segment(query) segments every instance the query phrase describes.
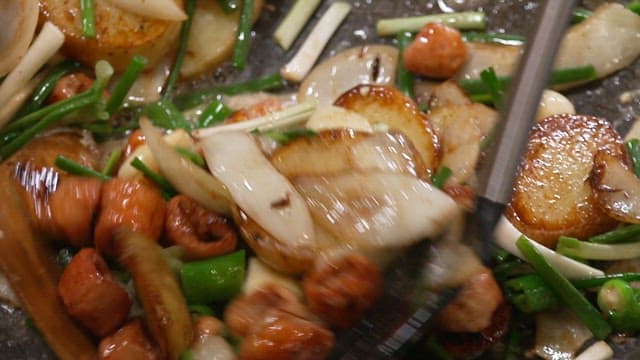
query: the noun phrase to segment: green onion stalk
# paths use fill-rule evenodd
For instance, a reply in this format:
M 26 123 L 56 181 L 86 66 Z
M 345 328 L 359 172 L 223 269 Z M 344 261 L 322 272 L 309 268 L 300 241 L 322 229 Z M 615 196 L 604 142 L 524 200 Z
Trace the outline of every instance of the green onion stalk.
M 603 314 L 615 330 L 628 333 L 636 332 L 640 330 L 640 297 L 637 289 L 633 288 L 629 283 L 623 280 L 616 279 L 608 281 L 604 284 L 598 293 L 597 302 L 600 309 Z
M 415 99 L 414 87 L 415 83 L 415 76 L 404 67 L 404 49 L 409 46 L 413 40 L 413 34 L 409 32 L 402 32 L 397 34 L 398 58 L 398 62 L 396 74 L 396 85 L 404 94 L 412 99 Z
M 180 278 L 184 294 L 188 304 L 211 304 L 215 302 L 225 301 L 230 299 L 241 291 L 242 284 L 244 280 L 245 272 L 245 254 L 244 249 L 233 253 L 198 261 L 188 262 L 183 265 L 180 271 Z

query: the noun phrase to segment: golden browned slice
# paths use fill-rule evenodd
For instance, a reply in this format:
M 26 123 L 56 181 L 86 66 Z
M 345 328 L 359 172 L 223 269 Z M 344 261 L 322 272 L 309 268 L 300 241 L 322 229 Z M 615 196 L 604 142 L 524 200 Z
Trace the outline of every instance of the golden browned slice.
M 633 171 L 629 169 L 622 158 L 613 156 L 604 152 L 598 152 L 595 157 L 591 181 L 595 197 L 599 204 L 608 215 L 620 221 L 628 223 L 640 223 L 640 180 Z
M 425 115 L 420 111 L 415 103 L 394 87 L 369 85 L 361 85 L 353 88 L 342 95 L 336 100 L 335 105 L 343 107 L 360 114 L 367 118 L 372 125 L 386 125 L 391 130 L 398 130 L 407 136 L 420 154 L 429 174 L 433 173 L 440 163 L 441 152 L 438 139 Z
M 615 157 L 624 157 L 624 151 L 621 138 L 609 123 L 604 120 L 595 117 L 580 115 L 561 114 L 548 117 L 534 127 L 530 134 L 528 146 L 515 181 L 513 198 L 506 211 L 507 216 L 514 225 L 526 235 L 547 246 L 554 247 L 560 234 L 583 239 L 615 227 L 616 221 L 610 217 L 599 207 L 593 194 L 589 181 L 595 153 L 601 150 Z
M 125 69 L 133 56 L 137 54 L 145 56 L 149 62 L 149 67 L 155 65 L 159 59 L 175 46 L 181 23 L 179 22 L 146 18 L 120 9 L 108 1 L 95 1 L 95 17 L 96 37 L 91 39 L 83 37 L 81 23 L 82 19 L 79 0 L 40 0 L 41 20 L 47 20 L 59 27 L 66 37 L 63 49 L 66 54 L 81 61 L 91 67 L 98 60 L 103 59 L 108 61 L 118 72 Z M 178 5 L 182 6 L 182 0 L 175 0 Z
M 326 130 L 319 132 L 317 137 L 301 137 L 278 149 L 272 154 L 271 161 L 278 171 L 289 178 L 300 176 L 321 176 L 356 170 L 363 171 L 371 171 L 398 172 L 412 175 L 427 180 L 428 170 L 416 150 L 407 137 L 403 134 L 398 132 L 384 133 L 370 133 L 360 132 L 348 129 L 340 130 Z

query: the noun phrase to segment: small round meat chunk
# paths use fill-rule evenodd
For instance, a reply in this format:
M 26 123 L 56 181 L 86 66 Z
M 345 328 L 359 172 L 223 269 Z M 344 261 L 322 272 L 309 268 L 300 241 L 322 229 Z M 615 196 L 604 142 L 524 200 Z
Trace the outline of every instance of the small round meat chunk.
M 368 308 L 372 305 L 380 293 L 382 279 L 378 267 L 362 255 L 352 253 L 332 263 L 327 263 L 323 266 L 310 272 L 305 278 L 303 284 L 305 294 L 310 310 L 333 326 L 339 328 L 348 328 L 360 319 Z
M 56 84 L 51 94 L 47 100 L 49 103 L 53 103 L 68 99 L 74 96 L 90 89 L 94 82 L 93 79 L 83 73 L 71 73 L 59 79 Z
M 58 292 L 68 312 L 94 334 L 98 336 L 104 336 L 110 334 L 123 324 L 127 317 L 132 303 L 126 290 L 114 280 L 106 263 L 93 248 L 85 248 L 77 253 L 65 269 L 59 281 Z
M 427 23 L 414 40 L 403 52 L 404 65 L 409 71 L 423 76 L 440 79 L 445 79 L 454 76 L 467 60 L 467 55 L 468 51 L 459 31 L 445 25 L 433 23 Z
M 165 203 L 161 193 L 156 187 L 143 180 L 130 180 L 115 178 L 104 183 L 102 190 L 100 212 L 94 235 L 95 244 L 102 255 L 113 256 L 117 254 L 113 243 L 114 232 L 121 228 L 140 233 L 152 240 L 157 241 L 162 233 L 164 227 Z
M 98 351 L 99 359 L 104 360 L 128 360 L 132 359 L 141 360 L 152 360 L 161 359 L 160 353 L 152 344 L 145 332 L 142 323 L 139 319 L 134 319 L 126 324 L 115 333 L 102 339 L 99 345 Z
M 229 253 L 235 249 L 237 241 L 237 235 L 229 219 L 205 208 L 189 197 L 183 195 L 179 195 L 172 198 L 167 205 L 165 228 L 168 239 L 173 244 L 181 246 L 184 251 L 186 259 L 191 260 L 204 259 Z
M 284 311 L 274 308 L 265 313 L 261 321 L 253 324 L 250 334 L 243 340 L 240 350 L 240 358 L 247 360 L 268 360 L 277 359 L 286 360 L 291 359 L 308 360 L 325 359 L 333 347 L 335 340 L 334 333 L 316 323 L 301 318 Z
M 198 316 L 194 321 L 194 342 L 202 342 L 206 338 L 210 336 L 224 336 L 226 327 L 224 323 L 216 317 L 212 316 Z

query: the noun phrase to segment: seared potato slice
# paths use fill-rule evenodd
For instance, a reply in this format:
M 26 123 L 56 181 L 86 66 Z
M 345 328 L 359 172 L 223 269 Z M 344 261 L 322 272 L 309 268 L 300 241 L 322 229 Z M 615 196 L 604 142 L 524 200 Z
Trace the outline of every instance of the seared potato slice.
M 368 133 L 345 129 L 343 130 L 327 130 L 319 132 L 317 137 L 301 137 L 276 150 L 271 157 L 271 162 L 278 171 L 289 178 L 300 176 L 320 176 L 340 173 L 353 170 L 366 171 L 376 170 L 380 171 L 405 173 L 427 180 L 428 171 L 420 156 L 406 136 L 400 132 L 390 133 Z
M 360 114 L 367 118 L 372 125 L 381 124 L 387 125 L 390 130 L 398 130 L 407 136 L 416 148 L 426 166 L 428 174 L 431 175 L 439 165 L 441 156 L 438 139 L 425 115 L 420 111 L 415 103 L 396 88 L 386 86 L 368 85 L 359 85 L 346 92 L 337 99 L 335 105 L 340 106 Z
M 554 247 L 560 234 L 583 239 L 608 230 L 616 225 L 616 221 L 607 215 L 598 205 L 592 191 L 589 180 L 594 161 L 594 155 L 600 150 L 617 157 L 625 156 L 621 138 L 609 123 L 604 120 L 595 117 L 580 115 L 561 114 L 548 117 L 536 125 L 531 131 L 528 146 L 515 181 L 513 199 L 505 212 L 512 224 L 526 235 L 549 247 Z
M 176 45 L 181 23 L 177 22 L 145 18 L 135 14 L 124 11 L 107 1 L 95 1 L 95 15 L 96 37 L 91 39 L 82 36 L 80 0 L 40 0 L 41 20 L 47 20 L 59 27 L 66 37 L 63 49 L 69 56 L 79 60 L 89 66 L 93 66 L 96 61 L 103 59 L 108 61 L 116 71 L 124 71 L 134 55 L 144 55 L 149 62 L 148 67 L 153 67 L 159 60 L 163 56 Z M 181 7 L 183 0 L 175 0 Z

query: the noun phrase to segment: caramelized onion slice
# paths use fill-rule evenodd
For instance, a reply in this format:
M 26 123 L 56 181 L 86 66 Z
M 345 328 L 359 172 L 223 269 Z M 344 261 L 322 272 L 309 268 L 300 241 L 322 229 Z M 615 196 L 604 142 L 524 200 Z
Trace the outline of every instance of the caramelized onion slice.
M 594 159 L 594 165 L 592 170 L 591 183 L 592 190 L 598 203 L 605 211 L 609 216 L 623 222 L 630 223 L 640 223 L 640 179 L 618 158 L 601 151 L 597 153 Z
M 305 198 L 315 221 L 344 243 L 350 243 L 360 248 L 390 248 L 410 245 L 420 240 L 439 235 L 444 229 L 449 220 L 458 210 L 455 202 L 444 193 L 426 182 L 409 175 L 371 172 L 366 174 L 354 173 L 333 176 L 301 177 L 294 179 L 295 186 Z

